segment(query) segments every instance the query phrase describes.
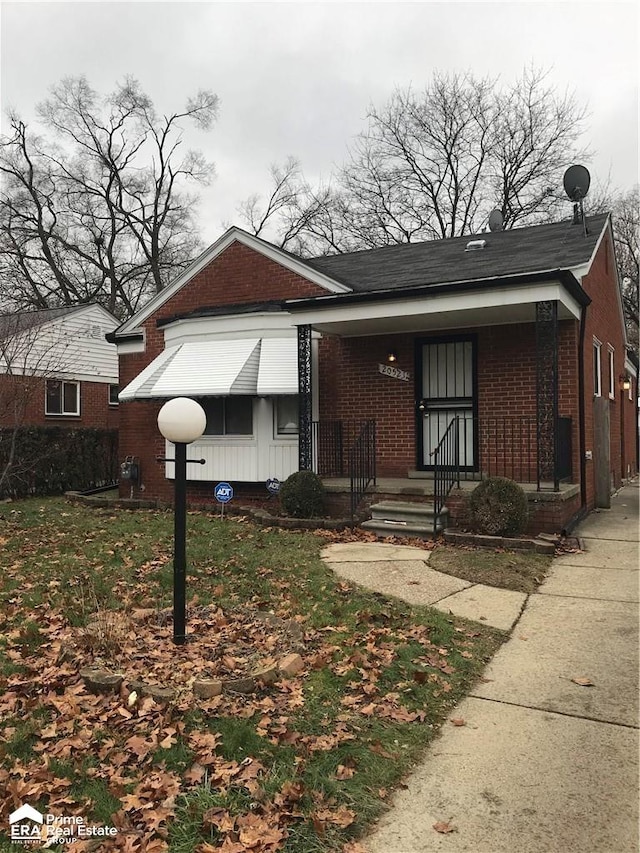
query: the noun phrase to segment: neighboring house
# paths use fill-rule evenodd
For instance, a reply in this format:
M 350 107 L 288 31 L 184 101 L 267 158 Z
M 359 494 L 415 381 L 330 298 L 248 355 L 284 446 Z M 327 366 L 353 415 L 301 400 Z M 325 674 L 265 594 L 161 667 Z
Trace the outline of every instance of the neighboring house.
M 138 459 L 144 497 L 171 501 L 173 466 L 155 459 L 172 453 L 157 431 L 156 416 L 164 400 L 181 395 L 197 398 L 207 411 L 207 433 L 190 447 L 189 457 L 206 459 L 206 465 L 188 465 L 191 500 L 212 500 L 214 482 L 228 480 L 246 494 L 269 478 L 283 479 L 298 468 L 316 468 L 333 492 L 356 490 L 356 501 L 366 486 L 380 494 L 423 499 L 435 493 L 438 506 L 446 498 L 454 519 L 462 494 L 450 474 L 460 468 L 463 482 L 496 473 L 527 485 L 533 510 L 532 529 L 560 530 L 594 506 L 607 506 L 611 490 L 637 471 L 636 426 L 637 364 L 628 357 L 609 215 L 571 221 L 304 260 L 232 227 L 180 276 L 107 339 L 118 344 L 121 386 L 120 453 Z
M 118 360 L 115 346 L 105 341 L 105 335 L 119 326 L 117 319 L 99 305 L 92 304 L 0 315 L 0 427 L 61 425 L 71 427 L 118 428 Z

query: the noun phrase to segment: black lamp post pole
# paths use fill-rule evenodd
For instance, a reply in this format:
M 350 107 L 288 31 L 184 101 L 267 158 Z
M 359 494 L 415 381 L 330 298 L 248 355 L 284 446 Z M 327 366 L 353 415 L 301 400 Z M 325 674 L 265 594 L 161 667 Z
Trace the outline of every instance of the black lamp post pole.
M 182 442 L 175 442 L 175 489 L 174 496 L 175 500 L 174 517 L 174 567 L 173 634 L 173 640 L 175 644 L 184 644 L 186 640 L 185 614 L 186 608 L 186 449 L 187 445 Z

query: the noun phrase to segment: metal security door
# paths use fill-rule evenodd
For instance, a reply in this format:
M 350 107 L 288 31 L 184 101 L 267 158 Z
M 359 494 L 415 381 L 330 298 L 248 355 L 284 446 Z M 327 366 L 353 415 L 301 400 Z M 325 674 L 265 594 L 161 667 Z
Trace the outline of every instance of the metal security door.
M 468 337 L 421 344 L 418 360 L 418 439 L 419 465 L 424 471 L 433 467 L 433 454 L 454 416 L 459 419 L 459 438 L 460 470 L 474 471 L 477 459 L 475 379 L 475 340 Z

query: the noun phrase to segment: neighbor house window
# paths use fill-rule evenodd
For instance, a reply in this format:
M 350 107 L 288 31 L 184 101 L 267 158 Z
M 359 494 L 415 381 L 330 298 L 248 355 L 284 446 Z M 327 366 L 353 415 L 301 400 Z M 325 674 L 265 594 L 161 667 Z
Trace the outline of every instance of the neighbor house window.
M 109 404 L 114 406 L 119 404 L 118 396 L 119 390 L 119 386 L 116 384 L 109 384 L 108 399 Z
M 70 382 L 59 380 L 46 380 L 45 411 L 46 415 L 65 415 L 78 416 L 80 413 L 80 382 Z
M 614 358 L 614 351 L 612 347 L 608 346 L 608 362 L 609 384 L 609 399 L 615 399 L 615 381 Z
M 633 394 L 634 382 L 633 377 L 630 377 L 628 395 L 628 399 L 632 402 L 634 398 Z
M 275 409 L 276 433 L 277 437 L 297 436 L 299 431 L 298 424 L 298 396 L 284 396 L 276 398 Z
M 221 435 L 245 436 L 253 434 L 253 401 L 251 397 L 207 397 L 198 399 L 206 414 L 207 422 L 204 435 L 223 436 Z
M 602 391 L 601 376 L 601 343 L 594 339 L 593 350 L 593 363 L 594 385 L 594 396 L 601 396 Z

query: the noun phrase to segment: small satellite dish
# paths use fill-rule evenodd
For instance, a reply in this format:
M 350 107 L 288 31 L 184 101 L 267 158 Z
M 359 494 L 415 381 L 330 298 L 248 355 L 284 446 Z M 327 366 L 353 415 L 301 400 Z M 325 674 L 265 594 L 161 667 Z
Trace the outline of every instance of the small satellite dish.
M 491 211 L 488 222 L 490 231 L 492 232 L 499 231 L 503 230 L 504 223 L 504 219 L 501 210 L 496 208 Z
M 586 196 L 590 185 L 590 174 L 586 167 L 579 165 L 573 165 L 567 169 L 564 175 L 563 183 L 565 191 L 569 199 L 574 202 L 579 202 Z

